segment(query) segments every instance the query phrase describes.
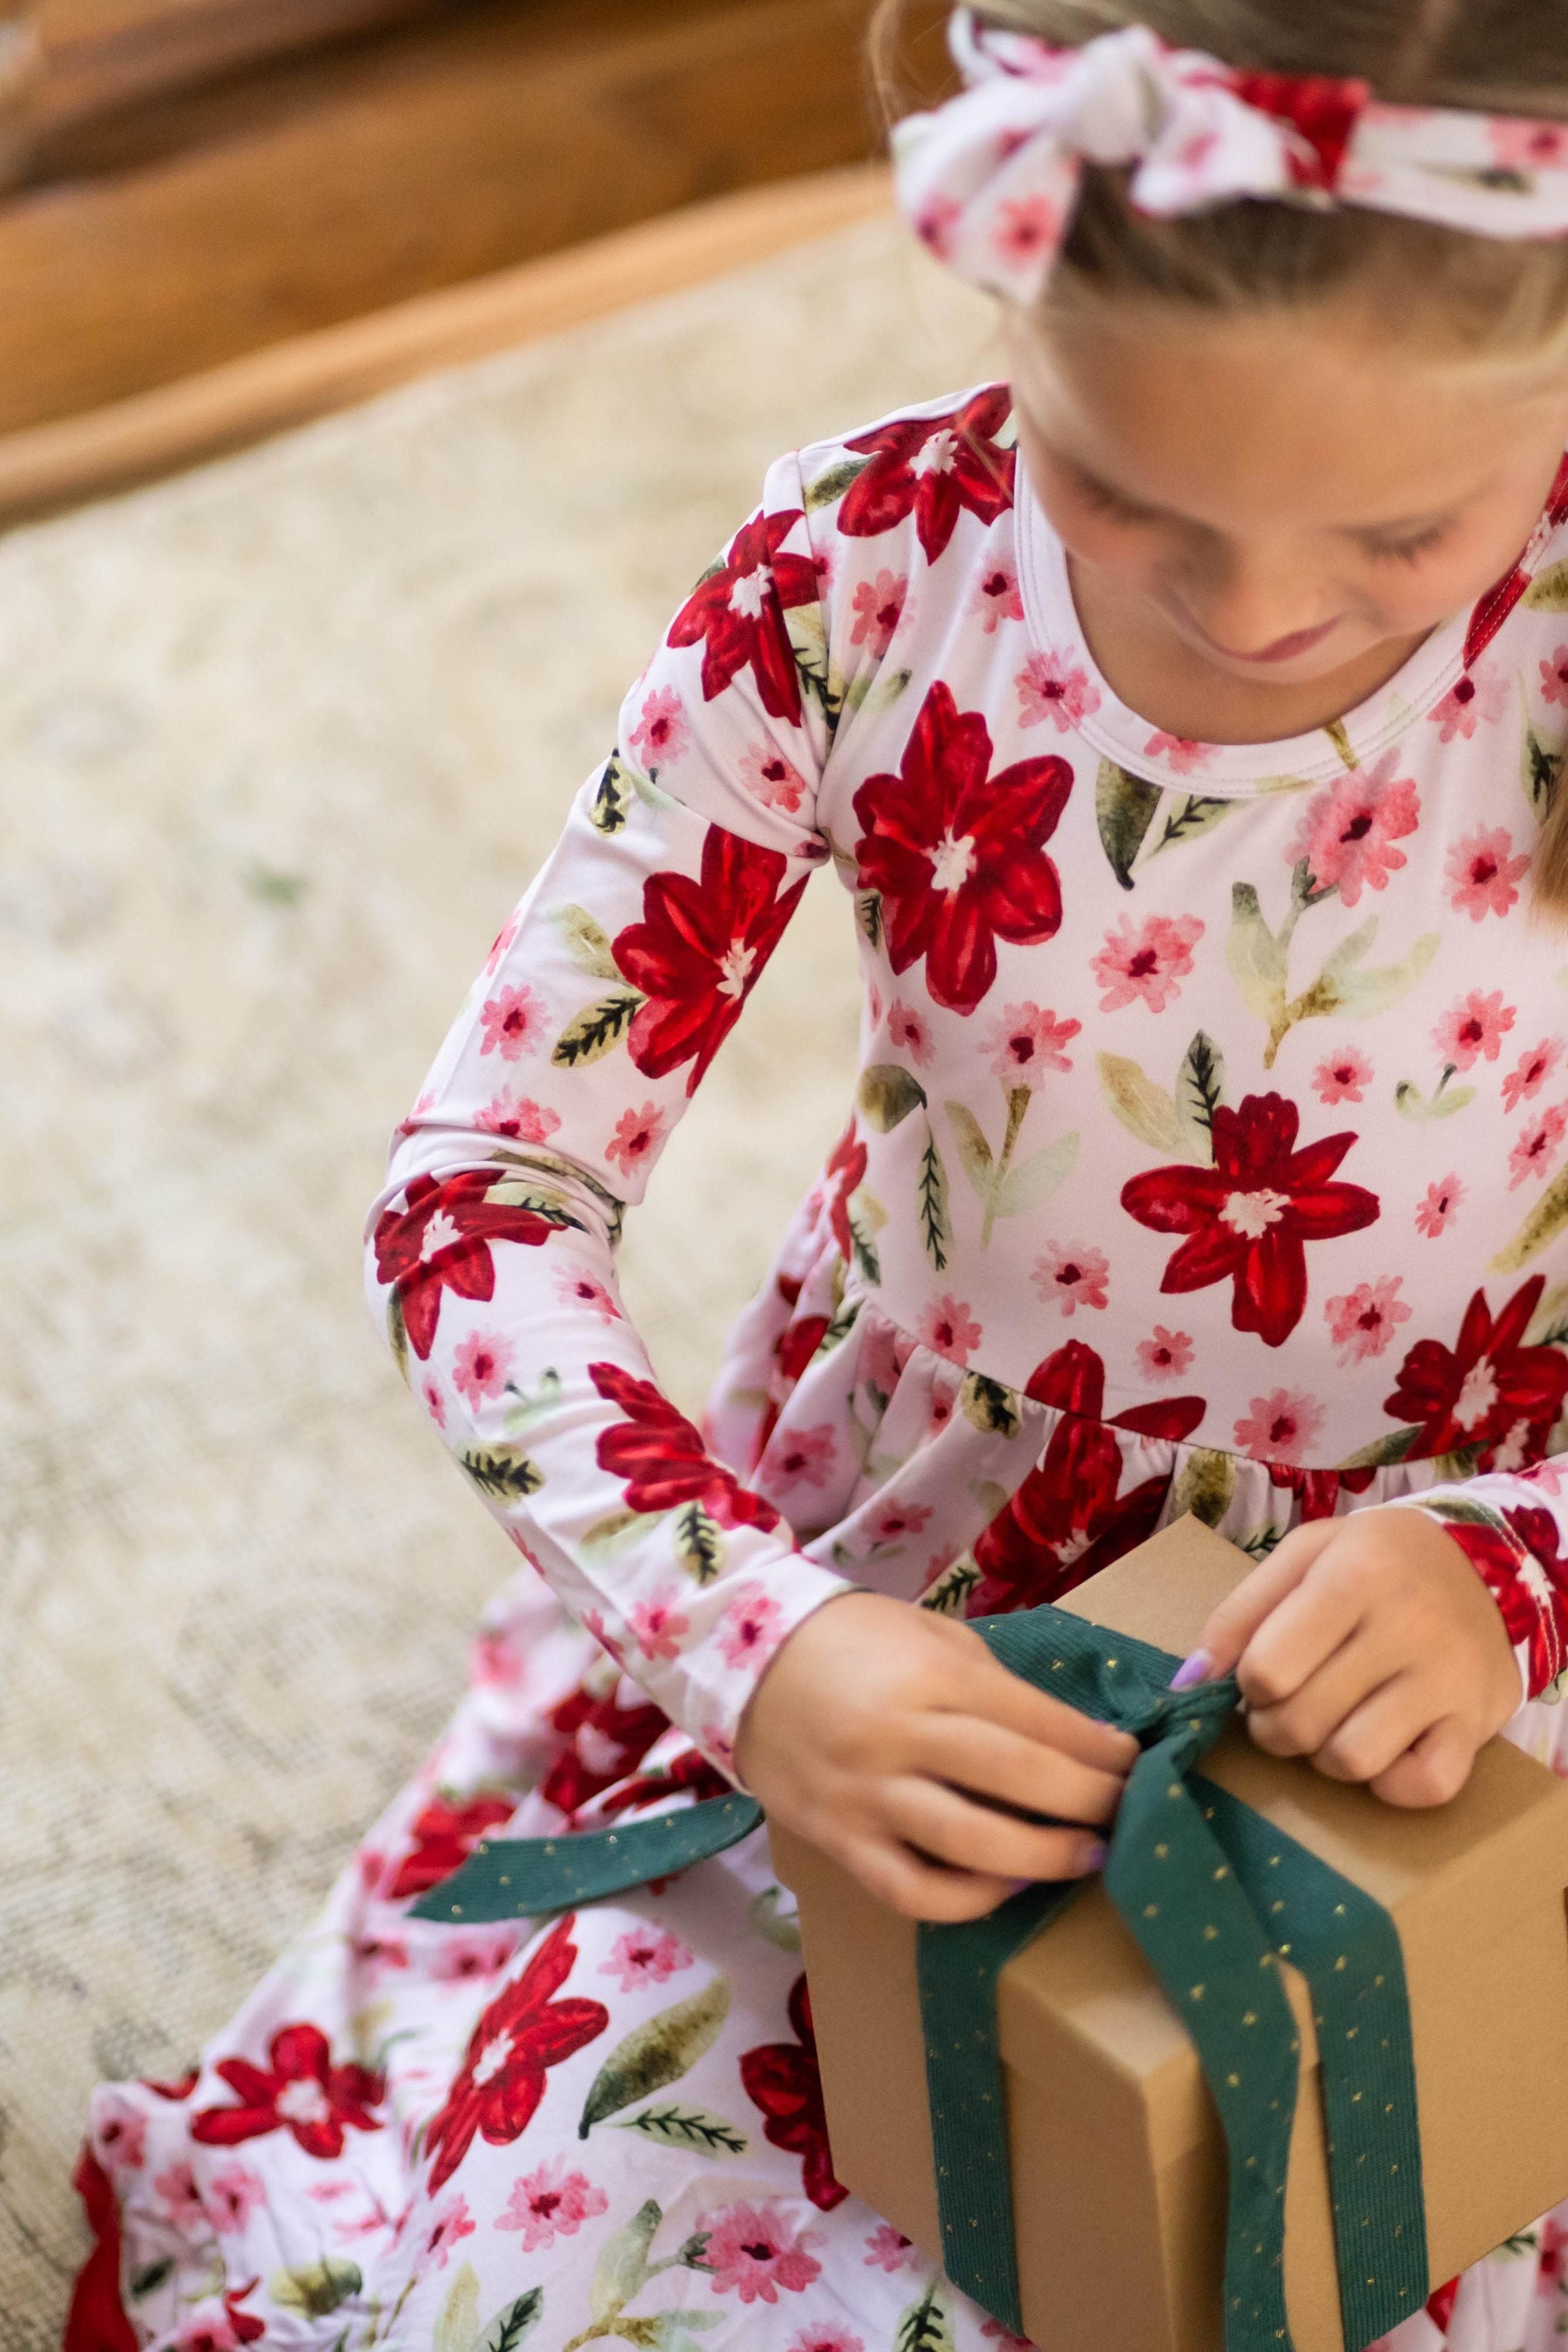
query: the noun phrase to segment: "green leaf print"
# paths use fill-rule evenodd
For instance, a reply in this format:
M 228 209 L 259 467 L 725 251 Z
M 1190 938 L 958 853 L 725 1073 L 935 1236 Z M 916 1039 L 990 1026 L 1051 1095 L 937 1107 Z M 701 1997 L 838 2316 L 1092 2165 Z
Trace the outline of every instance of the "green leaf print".
M 703 1990 L 677 2003 L 634 2029 L 616 2048 L 601 2068 L 590 2090 L 579 2126 L 579 2137 L 586 2138 L 592 2127 L 637 2100 L 652 2095 L 688 2072 L 715 2042 L 730 2011 L 729 1979 L 719 1975 Z
M 1221 1525 L 1231 1505 L 1235 1490 L 1236 1468 L 1234 1457 L 1227 1454 L 1201 1447 L 1188 1456 L 1177 1476 L 1173 1493 L 1171 1514 L 1173 1519 L 1188 1513 L 1214 1529 Z
M 862 673 L 848 686 L 844 698 L 846 708 L 852 711 L 863 710 L 874 716 L 891 708 L 907 690 L 914 675 L 909 668 L 885 669 Z
M 1148 1077 L 1139 1064 L 1131 1059 L 1102 1053 L 1096 1058 L 1102 1088 L 1114 1116 L 1136 1139 L 1164 1158 L 1207 1165 L 1213 1159 L 1206 1133 L 1184 1115 L 1175 1097 Z
M 268 2294 L 275 2304 L 310 2318 L 325 2317 L 363 2289 L 363 2274 L 358 2265 L 340 2257 L 326 2256 L 313 2264 L 275 2271 L 268 2282 Z
M 1018 1135 L 1034 1097 L 1028 1087 L 1009 1090 L 1007 1127 L 999 1156 L 994 1154 L 978 1120 L 963 1103 L 950 1100 L 945 1106 L 963 1170 L 985 1212 L 981 1247 L 988 1246 L 995 1220 L 1021 1215 L 1057 1191 L 1074 1165 L 1081 1139 L 1076 1130 L 1016 1167 L 1012 1163 Z
M 535 1464 L 520 1448 L 493 1445 L 463 1448 L 458 1456 L 460 1466 L 482 1493 L 495 1501 L 509 1503 L 521 1500 L 540 1490 L 545 1480 Z
M 1545 738 L 1526 719 L 1521 761 L 1521 779 L 1524 790 L 1537 818 L 1543 823 L 1552 804 L 1568 741 Z
M 567 903 L 551 909 L 551 920 L 565 950 L 578 968 L 596 979 L 617 982 L 621 978 L 607 933 L 582 906 Z
M 855 1262 L 866 1281 L 874 1286 L 879 1286 L 882 1279 L 879 1257 L 873 1235 L 886 1221 L 886 1214 L 863 1186 L 850 1198 L 846 1213 L 850 1233 Z
M 516 2352 L 542 2316 L 544 2300 L 542 2287 L 533 2287 L 503 2308 L 489 2324 L 475 2347 L 475 2352 Z
M 640 2207 L 630 2221 L 604 2242 L 597 2259 L 589 2291 L 590 2311 L 595 2321 L 601 2323 L 617 2316 L 625 2304 L 638 2293 L 647 2279 L 647 2254 L 663 2217 L 658 2202 L 649 2199 Z
M 1213 1164 L 1212 1129 L 1214 1115 L 1224 1100 L 1225 1063 L 1221 1050 L 1202 1030 L 1194 1037 L 1184 1058 L 1175 1085 L 1175 1108 L 1191 1148 L 1184 1156 L 1197 1159 L 1200 1164 Z
M 1133 889 L 1131 868 L 1161 804 L 1162 793 L 1158 786 L 1135 777 L 1110 760 L 1102 760 L 1097 775 L 1096 807 L 1100 840 L 1114 876 L 1124 890 Z
M 968 1599 L 981 1580 L 979 1568 L 971 1555 L 965 1554 L 942 1572 L 920 1598 L 919 1606 L 933 1612 L 963 1618 L 966 1614 Z
M 1286 1036 L 1302 1021 L 1340 1015 L 1370 1019 L 1391 1010 L 1418 983 L 1436 951 L 1440 934 L 1426 933 L 1397 964 L 1366 969 L 1363 961 L 1377 936 L 1378 919 L 1372 916 L 1333 950 L 1309 988 L 1287 1002 L 1289 946 L 1300 916 L 1336 894 L 1320 889 L 1302 865 L 1293 880 L 1291 909 L 1282 934 L 1275 936 L 1264 919 L 1256 889 L 1249 884 L 1233 885 L 1233 918 L 1226 950 L 1228 966 L 1249 1009 L 1268 1024 L 1270 1037 L 1263 1057 L 1265 1069 L 1272 1069 Z
M 409 1380 L 408 1344 L 405 1322 L 400 1292 L 395 1288 L 388 1294 L 386 1310 L 389 1343 L 398 1370 L 406 1383 Z
M 1007 1219 L 1026 1213 L 1058 1191 L 1076 1163 L 1080 1143 L 1080 1135 L 1075 1130 L 1015 1167 L 999 1169 L 991 1198 L 985 1237 L 989 1235 L 991 1218 Z
M 1479 1503 L 1462 1496 L 1446 1495 L 1422 1498 L 1422 1507 L 1434 1516 L 1458 1525 L 1487 1528 L 1506 1535 L 1506 1526 L 1498 1513 Z
M 471 2264 L 465 2261 L 458 2271 L 437 2322 L 433 2341 L 433 2352 L 474 2352 L 479 2331 L 479 2279 Z
M 845 496 L 870 461 L 868 457 L 857 456 L 846 458 L 828 467 L 804 487 L 805 511 L 814 513 L 836 503 Z
M 922 1243 L 936 1272 L 945 1272 L 952 1239 L 946 1174 L 932 1129 L 928 1121 L 918 1181 L 918 1213 Z
M 879 950 L 882 937 L 882 912 L 880 893 L 873 892 L 857 892 L 854 900 L 855 918 L 861 932 L 874 951 Z
M 950 1101 L 944 1106 L 956 1139 L 961 1163 L 973 1189 L 983 1202 L 988 1199 L 992 1183 L 994 1162 L 991 1148 L 978 1121 L 963 1104 Z
M 602 835 L 609 836 L 620 831 L 627 823 L 632 801 L 632 790 L 626 771 L 616 753 L 607 761 L 596 792 L 589 808 L 590 821 Z
M 1289 1009 L 1292 1020 L 1341 1012 L 1353 1018 L 1372 1018 L 1391 1009 L 1419 982 L 1436 954 L 1441 936 L 1436 932 L 1424 935 L 1399 963 L 1366 970 L 1360 968 L 1376 936 L 1377 919 L 1373 916 L 1335 951 L 1325 964 L 1317 988 L 1333 1000 L 1321 1003 L 1300 999 Z
M 1542 1197 L 1524 1221 L 1511 1241 L 1490 1260 L 1489 1271 L 1505 1275 L 1519 1270 L 1557 1237 L 1568 1223 L 1568 1169 L 1553 1179 Z
M 675 1553 L 680 1565 L 700 1587 L 713 1581 L 721 1571 L 725 1555 L 724 1531 L 698 1501 L 683 1506 L 676 1516 L 674 1534 Z
M 926 1094 L 912 1075 L 895 1065 L 870 1066 L 862 1073 L 858 1090 L 858 1102 L 868 1121 L 878 1133 L 889 1134 L 917 1109 L 926 1106 Z
M 1454 1075 L 1453 1065 L 1444 1070 L 1430 1102 L 1412 1081 L 1400 1081 L 1395 1087 L 1395 1107 L 1400 1115 L 1414 1123 L 1428 1123 L 1458 1113 L 1475 1100 L 1477 1090 L 1472 1085 L 1450 1088 L 1447 1082 Z
M 742 2156 L 750 2146 L 744 2135 L 726 2120 L 697 2108 L 683 2108 L 674 2104 L 662 2107 L 648 2107 L 616 2123 L 615 2128 L 636 2131 L 658 2144 L 685 2148 L 717 2158 Z
M 1558 562 L 1539 574 L 1527 592 L 1524 601 L 1527 608 L 1554 612 L 1568 612 L 1568 562 Z
M 1419 1425 L 1394 1429 L 1372 1441 L 1338 1465 L 1342 1470 L 1389 1466 L 1406 1459 L 1420 1434 Z
M 960 1394 L 960 1407 L 968 1422 L 983 1434 L 1000 1434 L 1010 1439 L 1016 1434 L 1021 1425 L 1020 1402 L 1016 1391 L 985 1376 L 970 1372 L 965 1376 Z
M 946 2300 L 944 2280 L 936 2275 L 921 2295 L 900 2315 L 894 2340 L 894 2352 L 956 2352 L 952 2315 Z
M 550 1059 L 556 1066 L 581 1067 L 596 1061 L 612 1050 L 626 1034 L 635 1016 L 647 1000 L 640 992 L 625 987 L 592 1004 L 569 1024 L 556 1042 Z
M 581 1549 L 591 1556 L 602 1557 L 624 1549 L 663 1523 L 668 1514 L 662 1512 L 642 1513 L 624 1508 L 609 1514 L 593 1524 L 580 1538 Z
M 1563 1344 L 1568 1338 L 1568 1283 L 1550 1286 L 1541 1298 L 1520 1343 L 1527 1347 Z
M 800 1953 L 802 1942 L 797 1913 L 792 1911 L 781 1914 L 781 1889 L 775 1885 L 767 1888 L 752 1898 L 748 1910 L 748 1921 L 752 1931 L 777 1948 L 795 1953 Z
M 1283 1014 L 1288 977 L 1287 951 L 1264 920 L 1257 890 L 1249 884 L 1237 883 L 1232 889 L 1232 921 L 1226 946 L 1227 964 L 1248 1008 L 1273 1028 Z
M 505 1392 L 512 1401 L 506 1416 L 506 1430 L 510 1436 L 520 1436 L 525 1429 L 559 1408 L 563 1392 L 563 1384 L 557 1370 L 548 1366 L 542 1372 L 533 1390 L 521 1390 L 509 1381 Z
M 790 608 L 785 614 L 786 632 L 793 650 L 796 670 L 806 692 L 817 704 L 830 730 L 836 730 L 844 705 L 844 681 L 831 662 L 824 616 L 820 604 L 811 603 Z
M 1151 856 L 1157 855 L 1167 847 L 1199 838 L 1214 829 L 1235 811 L 1238 804 L 1235 800 L 1202 795 L 1186 795 L 1164 823 Z

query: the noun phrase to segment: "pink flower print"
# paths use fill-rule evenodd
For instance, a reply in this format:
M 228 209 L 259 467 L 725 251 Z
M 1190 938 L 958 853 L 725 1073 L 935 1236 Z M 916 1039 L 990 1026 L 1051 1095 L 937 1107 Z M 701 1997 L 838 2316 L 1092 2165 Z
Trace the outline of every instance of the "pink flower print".
M 871 659 L 879 660 L 884 656 L 899 625 L 908 595 L 909 577 L 882 569 L 874 580 L 857 583 L 853 601 L 853 623 L 849 635 L 852 646 L 867 645 Z
M 933 1515 L 932 1507 L 889 1502 L 880 1507 L 870 1521 L 868 1530 L 873 1543 L 879 1545 L 901 1541 L 922 1533 Z
M 598 1972 L 617 1978 L 621 1992 L 628 1993 L 642 1987 L 665 1984 L 674 1974 L 693 1965 L 693 1954 L 668 1929 L 638 1926 L 621 1934 Z
M 1150 916 L 1140 927 L 1131 916 L 1123 916 L 1116 931 L 1107 931 L 1103 948 L 1092 960 L 1091 968 L 1104 992 L 1099 1009 L 1109 1013 L 1140 1001 L 1157 1014 L 1180 993 L 1180 981 L 1193 971 L 1193 950 L 1205 929 L 1200 918 Z
M 1544 1180 L 1568 1127 L 1568 1106 L 1557 1105 L 1547 1109 L 1540 1118 L 1521 1129 L 1510 1155 L 1510 1190 L 1515 1189 L 1531 1175 Z
M 1100 1309 L 1107 1307 L 1107 1286 L 1110 1269 L 1107 1256 L 1096 1249 L 1050 1244 L 1045 1255 L 1037 1260 L 1030 1276 L 1038 1294 L 1047 1306 L 1058 1306 L 1065 1318 L 1070 1318 L 1079 1307 Z
M 1440 740 L 1447 745 L 1458 737 L 1468 741 L 1473 739 L 1480 723 L 1493 724 L 1504 715 L 1510 698 L 1510 682 L 1490 663 L 1481 662 L 1460 677 L 1451 690 L 1434 707 L 1429 719 L 1440 729 Z
M 991 241 L 1000 259 L 1010 265 L 1025 265 L 1055 253 L 1061 241 L 1063 220 L 1059 207 L 1043 194 L 1007 201 L 997 208 Z
M 1557 647 L 1550 659 L 1540 662 L 1542 695 L 1548 704 L 1568 704 L 1568 644 Z
M 1174 1332 L 1156 1324 L 1152 1338 L 1139 1344 L 1135 1353 L 1144 1377 L 1152 1381 L 1163 1381 L 1184 1377 L 1194 1361 L 1194 1349 L 1191 1337 L 1184 1332 Z
M 482 1628 L 473 1640 L 470 1650 L 472 1677 L 479 1685 L 492 1688 L 517 1688 L 523 1679 L 524 1668 L 522 1656 L 509 1634 L 499 1629 Z
M 1008 1005 L 980 1043 L 980 1051 L 991 1056 L 991 1066 L 1006 1086 L 1037 1085 L 1047 1070 L 1070 1071 L 1072 1065 L 1064 1049 L 1080 1034 L 1081 1024 L 1078 1020 L 1058 1021 L 1055 1013 L 1029 1003 Z
M 348 1948 L 355 1966 L 374 1980 L 395 1969 L 406 1969 L 409 1964 L 406 1945 L 399 1938 L 375 1935 L 362 1935 L 350 1939 Z
M 1354 908 L 1364 887 L 1383 891 L 1391 873 L 1405 866 L 1405 855 L 1393 844 L 1416 831 L 1421 805 L 1414 781 L 1397 776 L 1400 755 L 1395 748 L 1369 769 L 1353 771 L 1311 798 L 1289 854 L 1292 865 L 1304 860 L 1320 889 L 1337 888 L 1345 907 Z
M 984 634 L 994 635 L 1003 621 L 1021 622 L 1024 617 L 1024 607 L 1016 572 L 1007 565 L 991 565 L 983 571 L 970 604 L 971 614 L 980 618 Z
M 431 1380 L 425 1382 L 423 1389 L 423 1398 L 430 1418 L 437 1428 L 444 1431 L 447 1425 L 447 1412 L 446 1402 L 437 1385 Z
M 207 2214 L 190 2164 L 180 2158 L 153 2179 L 153 2189 L 172 2225 L 184 2235 L 201 2233 L 209 2226 Z
M 1568 166 L 1568 127 L 1521 118 L 1496 117 L 1487 124 L 1494 164 L 1501 170 L 1528 174 L 1541 169 L 1561 170 Z
M 1027 728 L 1051 722 L 1059 733 L 1068 733 L 1100 709 L 1100 696 L 1082 667 L 1071 667 L 1068 656 L 1052 650 L 1033 652 L 1015 682 L 1021 704 L 1021 726 Z
M 533 2172 L 519 2179 L 513 2185 L 507 2206 L 495 2222 L 496 2229 L 520 2231 L 520 2251 L 529 2254 L 550 2247 L 557 2236 L 573 2236 L 585 2221 L 598 2217 L 608 2210 L 607 2196 L 580 2171 L 567 2168 L 566 2157 L 547 2158 Z
M 521 1930 L 502 1927 L 489 1932 L 460 1935 L 444 1934 L 428 1969 L 431 1981 L 450 1984 L 467 1983 L 497 1974 L 516 1957 Z
M 557 1281 L 557 1295 L 564 1304 L 592 1311 L 606 1323 L 623 1319 L 622 1310 L 611 1292 L 601 1280 L 585 1273 L 562 1273 Z
M 1493 1063 L 1498 1060 L 1503 1037 L 1514 1026 L 1516 1009 L 1504 1005 L 1500 991 L 1484 996 L 1473 991 L 1447 1012 L 1432 1033 L 1433 1041 L 1445 1062 L 1459 1072 L 1468 1071 L 1480 1056 Z
M 1374 1074 L 1370 1061 L 1354 1047 L 1347 1047 L 1323 1061 L 1313 1073 L 1312 1083 L 1321 1101 L 1328 1108 L 1347 1101 L 1360 1105 Z
M 478 1412 L 486 1401 L 504 1391 L 512 1360 L 512 1345 L 501 1333 L 474 1332 L 459 1343 L 453 1359 L 452 1380 L 472 1411 Z
M 708 2234 L 704 2260 L 712 2275 L 712 2290 L 717 2294 L 737 2290 L 742 2305 L 760 2300 L 775 2305 L 779 2290 L 804 2292 L 821 2273 L 821 2265 L 807 2249 L 817 2241 L 816 2231 L 795 2230 L 781 2204 L 770 2200 L 759 2206 L 742 2200 L 700 2218 L 696 2227 Z
M 1442 1234 L 1466 1197 L 1467 1189 L 1455 1173 L 1430 1186 L 1416 1210 L 1415 1222 L 1418 1232 L 1426 1238 L 1437 1238 Z
M 521 910 L 516 910 L 511 915 L 493 942 L 485 968 L 485 973 L 488 977 L 498 968 L 516 937 L 521 924 Z M 416 1105 L 413 1116 L 416 1118 L 431 1107 L 430 1100 L 423 1098 Z
M 836 1432 L 832 1423 L 823 1423 L 807 1430 L 790 1433 L 784 1451 L 768 1465 L 769 1484 L 781 1489 L 802 1484 L 818 1489 L 826 1486 L 834 1463 L 837 1449 Z
M 963 215 L 963 207 L 953 198 L 938 194 L 929 199 L 922 207 L 914 223 L 916 234 L 937 259 L 946 261 L 952 253 L 953 234 Z
M 982 1326 L 970 1320 L 969 1302 L 958 1302 L 950 1295 L 946 1295 L 927 1307 L 917 1330 L 917 1337 L 936 1354 L 962 1366 L 967 1365 L 970 1356 L 982 1339 Z
M 479 1016 L 485 1037 L 480 1048 L 481 1056 L 497 1051 L 508 1063 L 518 1061 L 525 1052 L 533 1051 L 541 1041 L 545 1021 L 545 1009 L 540 997 L 526 983 L 503 990 L 484 1003 Z
M 258 2173 L 237 2160 L 222 2167 L 210 2177 L 202 2200 L 214 2230 L 220 2234 L 238 2233 L 247 2226 L 251 2214 L 265 2202 L 265 2187 Z
M 1411 1319 L 1412 1309 L 1397 1297 L 1403 1278 L 1395 1276 L 1360 1285 L 1352 1293 L 1327 1300 L 1324 1310 L 1334 1346 L 1343 1365 L 1357 1364 L 1384 1353 L 1398 1326 Z
M 741 782 L 764 806 L 778 808 L 790 814 L 798 811 L 807 789 L 806 779 L 777 747 L 759 742 L 742 754 L 738 764 Z
M 1481 922 L 1489 912 L 1505 917 L 1519 899 L 1518 881 L 1529 871 L 1531 860 L 1527 853 L 1513 857 L 1511 837 L 1506 827 L 1479 830 L 1456 841 L 1447 856 L 1446 875 L 1452 888 L 1451 906 L 1455 913 L 1468 913 L 1473 921 Z
M 465 2197 L 460 2192 L 438 2206 L 426 2220 L 415 2245 L 415 2265 L 417 2272 L 430 2266 L 445 2269 L 453 2248 L 464 2238 L 474 2233 L 475 2226 Z
M 1185 777 L 1208 761 L 1212 752 L 1212 746 L 1187 739 L 1183 739 L 1163 731 L 1156 731 L 1150 736 L 1145 746 L 1146 754 L 1162 760 L 1179 775 Z
M 731 1738 L 717 1722 L 700 1726 L 692 1735 L 698 1747 L 731 1776 L 734 1775 L 734 1745 Z
M 719 1623 L 719 1646 L 728 1666 L 757 1674 L 771 1658 L 782 1639 L 782 1611 L 778 1602 L 769 1596 L 760 1584 L 742 1585 Z
M 1254 1459 L 1283 1463 L 1298 1463 L 1303 1450 L 1314 1441 L 1324 1420 L 1324 1411 L 1310 1395 L 1279 1388 L 1266 1397 L 1255 1397 L 1250 1402 L 1250 1416 L 1237 1419 L 1233 1440 L 1238 1452 Z
M 1516 1068 L 1505 1076 L 1501 1085 L 1505 1109 L 1511 1113 L 1521 1100 L 1532 1099 L 1561 1062 L 1565 1042 L 1558 1036 L 1542 1041 L 1537 1047 L 1522 1055 Z
M 689 1619 L 679 1610 L 680 1594 L 673 1588 L 664 1588 L 647 1601 L 634 1604 L 628 1613 L 628 1621 L 637 1646 L 647 1659 L 677 1658 L 682 1639 L 690 1633 Z
M 866 2241 L 865 2266 L 880 2268 L 891 2276 L 905 2269 L 917 2269 L 920 2263 L 920 2255 L 910 2241 L 887 2222 L 880 2222 Z
M 889 1034 L 895 1048 L 907 1052 L 918 1068 L 930 1063 L 934 1048 L 933 1032 L 923 1015 L 896 997 L 888 1010 Z
M 864 2340 L 842 2326 L 827 2323 L 815 2323 L 805 2326 L 792 2341 L 787 2352 L 865 2352 Z
M 481 1130 L 529 1144 L 544 1144 L 559 1129 L 562 1121 L 557 1112 L 529 1098 L 519 1097 L 510 1089 L 501 1089 L 476 1117 L 476 1124 Z
M 628 749 L 640 756 L 645 766 L 653 771 L 682 757 L 689 743 L 689 726 L 679 693 L 671 686 L 655 689 L 643 701 L 637 725 L 628 736 Z
M 145 2152 L 146 2118 L 141 2110 L 117 2094 L 110 2093 L 96 2102 L 92 2137 L 99 2158 L 109 2170 L 135 2170 L 142 2165 Z
M 664 1138 L 666 1118 L 656 1104 L 648 1100 L 639 1111 L 624 1111 L 605 1149 L 605 1157 L 618 1166 L 624 1175 L 630 1177 L 639 1166 L 655 1159 Z

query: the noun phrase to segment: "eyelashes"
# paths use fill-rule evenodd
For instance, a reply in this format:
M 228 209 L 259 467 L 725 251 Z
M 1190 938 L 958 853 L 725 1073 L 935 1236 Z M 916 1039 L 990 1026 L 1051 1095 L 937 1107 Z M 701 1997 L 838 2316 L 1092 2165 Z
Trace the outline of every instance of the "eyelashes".
M 1450 537 L 1454 525 L 1445 520 L 1420 532 L 1398 541 L 1379 540 L 1352 535 L 1360 551 L 1373 562 L 1413 565 L 1438 549 Z M 1107 520 L 1130 527 L 1151 526 L 1163 520 L 1159 515 L 1127 499 L 1110 488 L 1088 476 L 1075 477 L 1075 487 L 1084 502 Z

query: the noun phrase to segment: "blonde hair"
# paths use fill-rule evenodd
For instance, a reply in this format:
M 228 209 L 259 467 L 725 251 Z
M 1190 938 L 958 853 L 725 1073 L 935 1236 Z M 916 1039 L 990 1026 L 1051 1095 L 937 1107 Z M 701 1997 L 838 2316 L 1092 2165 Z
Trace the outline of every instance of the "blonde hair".
M 1074 226 L 1045 299 L 1056 311 L 1106 296 L 1228 310 L 1334 300 L 1365 304 L 1428 350 L 1568 359 L 1568 240 L 1502 241 L 1348 206 L 1323 212 L 1272 202 L 1240 202 L 1176 221 L 1152 221 L 1130 207 L 1125 172 L 1087 167 Z M 1204 50 L 1239 68 L 1361 79 L 1386 101 L 1568 121 L 1568 34 L 1563 0 L 983 0 L 982 19 L 1068 48 L 1138 22 L 1173 47 Z M 947 10 L 930 0 L 879 0 L 871 34 L 873 68 L 890 114 L 931 99 Z M 1540 905 L 1568 914 L 1568 792 L 1555 793 L 1535 860 L 1535 895 Z

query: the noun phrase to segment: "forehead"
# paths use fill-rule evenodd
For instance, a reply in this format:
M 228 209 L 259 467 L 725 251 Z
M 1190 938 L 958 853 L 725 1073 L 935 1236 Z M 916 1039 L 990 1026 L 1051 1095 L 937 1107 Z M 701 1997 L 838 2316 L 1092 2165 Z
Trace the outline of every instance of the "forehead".
M 1267 514 L 1280 525 L 1341 524 L 1434 514 L 1465 501 L 1513 461 L 1531 467 L 1568 431 L 1568 368 L 1534 360 L 1504 362 L 1431 357 L 1324 309 L 1225 317 L 1194 310 L 1089 306 L 1050 324 L 1011 320 L 1007 339 L 1022 425 L 1128 497 L 1230 530 Z

